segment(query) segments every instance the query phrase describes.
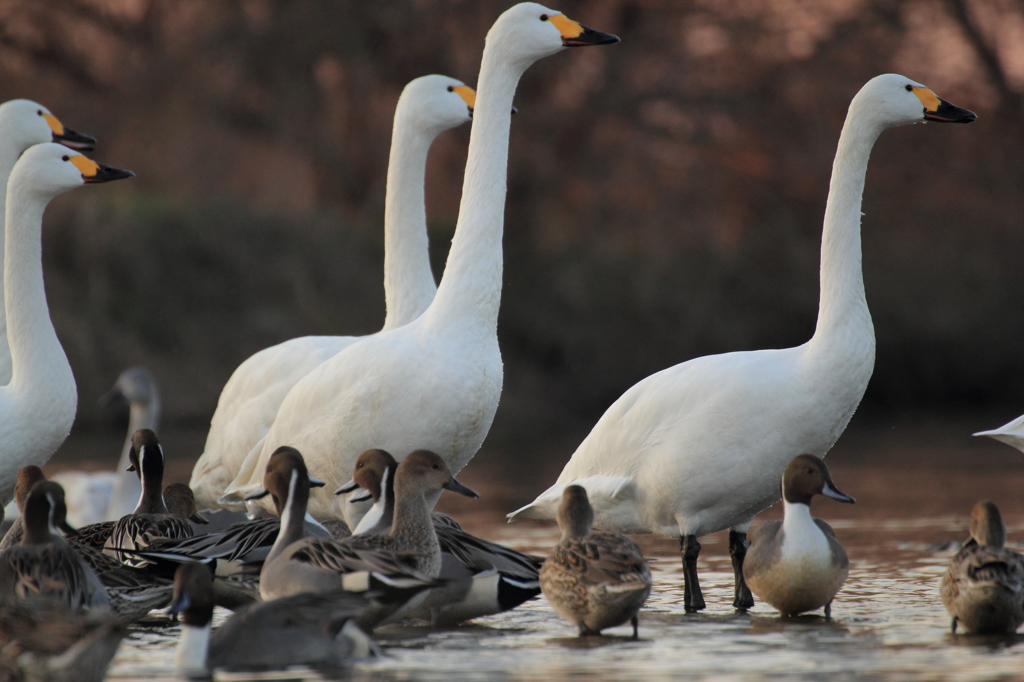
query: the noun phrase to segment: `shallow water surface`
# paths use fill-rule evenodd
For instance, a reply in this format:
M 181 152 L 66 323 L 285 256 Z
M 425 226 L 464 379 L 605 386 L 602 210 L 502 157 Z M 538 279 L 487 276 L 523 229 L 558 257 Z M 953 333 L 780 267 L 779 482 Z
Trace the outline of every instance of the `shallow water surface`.
M 581 639 L 540 597 L 510 613 L 482 619 L 459 628 L 436 631 L 417 626 L 388 626 L 375 634 L 388 656 L 377 661 L 361 662 L 332 678 L 304 669 L 266 676 L 220 675 L 218 679 L 302 679 L 401 680 L 647 680 L 668 679 L 761 680 L 783 679 L 978 680 L 1024 678 L 1024 637 L 988 638 L 950 635 L 949 620 L 938 598 L 938 581 L 959 540 L 965 539 L 972 504 L 989 498 L 1001 505 L 1011 542 L 1024 540 L 1024 497 L 1018 493 L 1024 465 L 1020 454 L 997 444 L 964 437 L 941 437 L 926 428 L 848 433 L 827 459 L 838 487 L 858 499 L 854 506 L 817 497 L 811 511 L 833 524 L 851 559 L 850 577 L 833 605 L 833 620 L 814 615 L 782 620 L 763 603 L 744 615 L 732 610 L 732 571 L 724 532 L 703 538 L 699 572 L 708 608 L 700 614 L 686 615 L 682 609 L 683 579 L 676 540 L 650 536 L 637 538 L 652 563 L 656 586 L 640 618 L 640 640 L 631 641 L 629 625 L 609 630 L 606 637 Z M 534 472 L 540 482 L 522 481 L 495 465 L 489 470 L 480 463 L 484 451 L 458 478 L 483 494 L 480 501 L 445 496 L 440 504 L 472 532 L 541 555 L 558 539 L 553 525 L 533 521 L 506 525 L 502 516 L 554 479 L 558 470 Z M 173 679 L 173 655 L 177 640 L 176 625 L 137 629 L 121 648 L 110 669 L 109 680 Z M 760 518 L 779 518 L 781 511 L 773 507 Z

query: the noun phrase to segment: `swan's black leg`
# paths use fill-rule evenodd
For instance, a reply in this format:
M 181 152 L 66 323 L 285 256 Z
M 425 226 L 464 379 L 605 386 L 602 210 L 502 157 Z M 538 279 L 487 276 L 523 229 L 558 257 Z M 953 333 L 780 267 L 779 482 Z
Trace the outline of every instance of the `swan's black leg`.
M 751 609 L 754 605 L 753 597 L 745 582 L 743 575 L 743 565 L 747 549 L 746 533 L 741 533 L 730 529 L 729 538 L 729 551 L 734 571 L 735 588 L 733 605 L 735 609 L 744 610 Z
M 680 544 L 684 573 L 684 608 L 687 613 L 703 610 L 706 606 L 698 581 L 697 570 L 697 561 L 701 547 L 695 535 L 686 535 L 681 537 Z

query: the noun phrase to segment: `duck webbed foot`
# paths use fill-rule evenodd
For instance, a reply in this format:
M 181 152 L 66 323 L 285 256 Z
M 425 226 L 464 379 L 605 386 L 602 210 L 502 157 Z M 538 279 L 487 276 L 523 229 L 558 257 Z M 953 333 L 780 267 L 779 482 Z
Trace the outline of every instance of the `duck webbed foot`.
M 746 610 L 754 607 L 754 600 L 751 592 L 745 582 L 743 575 L 743 565 L 747 549 L 746 533 L 730 530 L 729 537 L 729 551 L 734 572 L 735 587 L 733 607 L 739 610 Z
M 697 561 L 701 547 L 697 540 L 696 535 L 683 535 L 680 540 L 680 545 L 684 574 L 684 608 L 687 613 L 695 612 L 707 608 L 699 585 L 697 573 Z

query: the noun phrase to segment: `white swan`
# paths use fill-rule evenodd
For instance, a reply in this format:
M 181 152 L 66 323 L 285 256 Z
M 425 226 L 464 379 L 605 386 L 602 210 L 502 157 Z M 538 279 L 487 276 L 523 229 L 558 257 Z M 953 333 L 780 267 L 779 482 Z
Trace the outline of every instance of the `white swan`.
M 478 450 L 493 420 L 502 386 L 502 366 L 496 331 L 502 279 L 502 240 L 510 118 L 514 93 L 522 73 L 534 62 L 567 46 L 616 42 L 618 38 L 587 29 L 557 12 L 534 3 L 521 3 L 504 12 L 489 31 L 484 48 L 459 217 L 443 278 L 431 306 L 416 320 L 353 345 L 312 371 L 289 392 L 265 441 L 256 465 L 239 475 L 225 493 L 224 503 L 235 502 L 259 486 L 268 458 L 281 444 L 301 450 L 312 473 L 327 481 L 326 493 L 314 491 L 309 507 L 314 516 L 340 515 L 353 527 L 369 505 L 351 503 L 330 493 L 349 479 L 358 455 L 373 447 L 404 455 L 416 449 L 430 449 L 442 457 L 453 472 L 459 472 Z
M 71 148 L 87 150 L 96 142 L 93 138 L 65 127 L 47 108 L 33 101 L 22 99 L 17 99 L 0 104 L 0 249 L 3 243 L 3 230 L 7 182 L 11 171 L 21 154 L 32 145 L 48 142 L 59 142 Z M 0 305 L 0 385 L 6 385 L 11 379 L 11 357 L 7 337 L 5 312 Z M 0 299 L 3 299 L 3 289 L 0 283 Z M 3 254 L 0 250 L 0 264 L 3 262 Z
M 608 409 L 570 459 L 554 486 L 509 517 L 555 518 L 564 487 L 572 483 L 585 487 L 595 510 L 597 528 L 630 533 L 657 533 L 680 538 L 685 578 L 684 604 L 689 611 L 705 608 L 696 575 L 697 537 L 731 527 L 730 546 L 737 583 L 734 605 L 743 609 L 754 603 L 741 579 L 746 530 L 753 516 L 780 499 L 779 479 L 791 458 L 801 454 L 825 455 L 842 433 L 861 399 L 873 370 L 875 339 L 862 280 L 860 231 L 861 201 L 869 155 L 876 138 L 887 128 L 929 120 L 971 122 L 976 116 L 941 100 L 925 87 L 900 75 L 888 74 L 871 79 L 854 97 L 838 145 L 825 215 L 821 252 L 820 297 L 817 327 L 810 341 L 796 348 L 739 352 L 697 358 L 652 375 L 629 389 Z
M 127 400 L 130 408 L 128 431 L 119 462 L 114 471 L 63 471 L 51 477 L 64 488 L 68 523 L 76 528 L 106 521 L 115 521 L 134 511 L 142 492 L 141 483 L 137 474 L 127 470 L 131 463 L 129 456 L 132 435 L 140 429 L 158 430 L 161 403 L 157 384 L 151 373 L 142 366 L 134 366 L 123 371 L 110 391 L 101 398 L 102 405 L 121 399 Z
M 42 213 L 50 200 L 67 190 L 89 183 L 102 182 L 132 176 L 130 172 L 103 166 L 59 144 L 45 143 L 29 148 L 16 163 L 11 173 L 7 190 L 4 267 L 5 299 L 13 377 L 8 385 L 0 387 L 0 504 L 11 499 L 18 469 L 28 464 L 43 465 L 66 438 L 74 419 L 77 395 L 73 374 L 50 320 L 43 282 L 41 250 Z
M 1024 415 L 1023 415 L 1002 426 L 996 429 L 985 431 L 977 432 L 971 435 L 978 436 L 987 436 L 1004 443 L 1024 452 Z
M 385 200 L 385 278 L 386 317 L 383 330 L 400 327 L 419 316 L 431 302 L 437 288 L 430 268 L 424 194 L 424 176 L 429 147 L 439 134 L 471 120 L 475 91 L 457 80 L 439 75 L 429 75 L 412 80 L 403 90 L 395 112 Z M 246 458 L 255 450 L 253 462 L 287 392 L 309 371 L 363 337 L 310 336 L 293 339 L 256 353 L 237 367 L 222 391 L 211 425 L 203 453 L 194 468 L 190 483 L 200 508 L 213 508 L 231 480 L 243 469 Z

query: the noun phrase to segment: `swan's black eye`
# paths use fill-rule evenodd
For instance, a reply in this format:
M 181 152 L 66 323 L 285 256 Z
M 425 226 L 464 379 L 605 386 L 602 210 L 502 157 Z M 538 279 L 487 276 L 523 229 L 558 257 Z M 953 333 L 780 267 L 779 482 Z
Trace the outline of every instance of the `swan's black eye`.
M 62 160 L 65 161 L 69 161 L 69 156 L 65 155 L 63 157 L 62 155 Z
M 914 87 L 909 84 L 908 83 L 905 87 L 906 91 L 911 92 L 912 92 L 913 88 Z
M 544 14 L 543 13 L 540 17 L 540 20 L 543 21 L 548 21 L 549 19 L 548 15 Z
M 454 91 L 454 87 L 449 85 L 447 88 L 448 93 L 449 92 L 453 92 Z

